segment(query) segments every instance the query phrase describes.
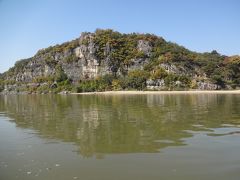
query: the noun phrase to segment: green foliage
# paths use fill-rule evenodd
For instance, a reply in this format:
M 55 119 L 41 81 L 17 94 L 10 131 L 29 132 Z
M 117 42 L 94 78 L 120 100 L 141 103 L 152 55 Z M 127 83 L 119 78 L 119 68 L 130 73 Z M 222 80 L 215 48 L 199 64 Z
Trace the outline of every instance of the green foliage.
M 3 81 L 0 77 L 0 91 L 1 93 L 4 89 L 4 79 Z
M 120 82 L 118 82 L 122 90 L 123 88 L 123 90 L 126 89 L 130 88 L 129 85 L 128 80 L 128 76 L 124 76 L 126 77 L 121 77 L 117 80 Z
M 156 79 L 164 79 L 168 74 L 165 69 L 162 68 L 162 67 L 158 67 L 152 71 L 151 74 L 151 79 L 155 80 Z
M 112 90 L 112 82 L 116 79 L 114 79 L 115 77 L 114 76 L 110 74 L 107 74 L 105 75 L 92 80 L 83 80 L 79 82 L 79 84 L 76 89 L 77 92 L 88 92 L 99 91 Z
M 45 83 L 43 82 L 53 83 L 54 81 L 54 77 L 52 76 L 46 76 L 48 77 L 42 76 L 40 76 L 33 79 L 34 84 L 35 83 Z
M 222 87 L 224 87 L 225 83 L 223 80 L 223 78 L 219 75 L 213 75 L 212 77 L 213 83 L 214 83 Z
M 127 77 L 116 77 L 110 74 L 97 78 L 93 80 L 88 80 L 80 81 L 79 84 L 76 89 L 77 92 L 87 92 L 102 91 L 111 90 L 130 89 L 135 89 L 142 90 L 146 88 L 146 81 L 149 77 L 149 73 L 146 72 L 142 70 L 136 70 L 129 72 L 129 73 Z
M 143 68 L 144 70 L 149 72 L 154 70 L 154 68 L 160 64 L 159 60 L 157 59 L 152 59 L 149 63 L 145 64 Z
M 30 60 L 31 59 L 24 59 L 16 62 L 14 67 L 16 68 L 14 69 L 21 71 L 19 70 L 23 70 L 23 68 L 27 65 Z
M 4 80 L 4 84 L 7 85 L 13 85 L 17 83 L 15 80 Z
M 135 71 L 130 71 L 128 74 L 127 81 L 128 83 L 128 87 L 139 90 L 142 90 L 146 88 L 146 81 L 149 77 L 150 76 L 148 72 L 141 70 L 133 70 Z
M 55 93 L 58 93 L 62 91 L 72 91 L 73 88 L 72 83 L 69 79 L 67 79 L 63 81 L 57 83 L 57 88 L 53 89 L 54 94 Z
M 189 77 L 182 75 L 178 75 L 171 73 L 169 73 L 164 79 L 166 85 L 169 89 L 169 90 L 181 88 L 189 88 L 191 85 L 191 79 Z M 177 83 L 178 82 L 180 83 Z
M 56 73 L 55 78 L 56 82 L 59 82 L 57 83 L 64 81 L 66 81 L 68 78 L 66 74 L 63 70 L 61 65 L 58 65 L 56 68 Z
M 57 61 L 54 60 L 53 56 L 49 55 L 45 58 L 45 63 L 50 66 L 54 66 L 53 67 L 57 64 Z
M 121 85 L 121 81 L 117 79 L 114 79 L 112 82 L 112 90 L 121 90 L 122 89 Z
M 191 80 L 188 76 L 182 75 L 178 77 L 178 81 L 182 82 L 181 83 L 182 88 L 183 87 L 188 87 L 186 88 L 190 87 L 191 83 Z
M 175 82 L 178 80 L 178 76 L 174 74 L 170 73 L 169 72 L 168 76 L 166 76 L 164 80 L 165 80 L 165 84 L 170 88 L 173 88 L 175 86 Z
M 80 82 L 79 86 L 76 88 L 77 93 L 84 92 L 93 92 L 98 90 L 99 86 L 98 82 L 94 80 L 88 80 Z
M 103 30 L 97 29 L 92 40 L 96 50 L 94 53 L 101 67 L 103 59 L 106 64 L 112 73 L 93 79 L 81 80 L 77 86 L 77 92 L 100 91 L 126 89 L 136 89 L 141 90 L 146 88 L 146 81 L 149 79 L 155 80 L 164 79 L 166 86 L 170 89 L 196 87 L 199 79 L 209 81 L 216 84 L 221 88 L 227 87 L 229 85 L 233 87 L 240 87 L 240 56 L 235 56 L 227 57 L 220 54 L 215 50 L 209 53 L 198 53 L 190 51 L 183 47 L 171 42 L 166 42 L 163 38 L 150 34 L 139 34 L 135 33 L 129 34 L 122 34 L 111 29 Z M 38 88 L 34 87 L 33 91 L 37 90 L 42 91 L 51 90 L 50 85 L 56 81 L 57 87 L 53 88 L 55 93 L 64 90 L 72 90 L 73 85 L 62 68 L 61 63 L 71 63 L 79 61 L 77 56 L 73 53 L 75 48 L 80 44 L 88 46 L 91 38 L 87 36 L 80 43 L 78 39 L 41 50 L 32 59 L 26 59 L 16 62 L 15 66 L 5 73 L 1 74 L 0 91 L 5 84 L 15 84 L 23 82 L 15 82 L 17 75 L 29 68 L 28 63 L 32 60 L 44 59 L 44 63 L 56 69 L 56 74 L 52 77 L 35 77 L 34 82 L 41 84 L 49 84 Z M 165 69 L 160 67 L 162 63 L 173 65 L 181 71 L 178 72 L 188 72 L 185 74 L 180 74 L 168 73 Z M 151 46 L 152 50 L 150 55 L 145 53 L 138 48 L 139 40 L 144 40 Z M 128 72 L 131 65 L 138 66 L 135 62 L 139 62 L 139 70 L 136 70 Z M 54 57 L 65 57 L 62 62 L 56 61 Z M 135 60 L 137 59 L 144 60 L 141 62 Z M 39 65 L 42 65 L 40 61 Z
M 100 89 L 104 90 L 104 88 L 105 88 L 109 89 L 112 84 L 112 81 L 116 78 L 114 76 L 110 74 L 107 74 L 102 76 L 98 78 L 97 79 L 98 83 L 99 82 Z
M 60 53 L 68 51 L 71 51 L 79 45 L 78 39 L 68 42 L 64 43 L 60 45 L 51 46 L 47 48 L 40 50 L 37 52 L 36 56 L 40 56 L 44 55 L 48 53 L 53 54 L 60 52 Z
M 235 88 L 240 86 L 240 56 L 233 56 L 229 57 L 226 57 L 224 60 L 223 65 L 224 63 L 224 68 L 222 68 L 221 75 L 224 77 L 228 77 L 226 78 L 225 78 L 228 84 Z
M 83 39 L 81 43 L 86 46 L 90 45 L 89 44 L 89 39 Z
M 74 54 L 71 55 L 64 58 L 64 62 L 69 63 L 77 62 L 78 61 L 78 57 Z
M 15 75 L 20 72 L 23 72 L 25 67 L 26 67 L 26 66 L 31 60 L 31 58 L 27 59 L 25 59 L 17 61 L 14 66 L 15 67 L 10 68 L 5 74 L 4 72 L 4 75 L 10 77 Z
M 98 48 L 96 52 L 95 53 L 96 57 L 101 60 L 104 59 L 108 57 L 109 61 L 108 60 L 108 65 L 113 74 L 116 76 L 117 71 L 119 70 L 124 73 L 125 68 L 124 67 L 130 66 L 133 62 L 131 61 L 135 58 L 144 58 L 145 54 L 141 51 L 138 50 L 137 45 L 139 40 L 143 39 L 147 39 L 151 40 L 151 35 L 144 35 L 132 34 L 128 35 L 124 34 L 121 34 L 112 30 L 96 30 L 94 40 L 95 43 Z
M 41 93 L 45 93 L 43 94 L 48 93 L 49 93 L 49 89 L 50 89 L 48 84 L 44 84 L 40 86 L 36 88 L 35 87 L 35 92 Z

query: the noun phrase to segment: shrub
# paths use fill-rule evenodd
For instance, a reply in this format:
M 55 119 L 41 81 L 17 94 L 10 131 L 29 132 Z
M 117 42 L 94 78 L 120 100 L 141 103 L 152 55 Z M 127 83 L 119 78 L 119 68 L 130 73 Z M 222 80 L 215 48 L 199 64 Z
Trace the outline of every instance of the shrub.
M 0 83 L 0 91 L 1 93 L 4 89 L 4 85 L 1 85 Z
M 50 88 L 49 89 L 49 85 L 45 84 L 40 86 L 37 88 L 37 91 L 40 93 L 48 93 Z
M 151 74 L 151 79 L 155 79 L 153 80 L 158 79 L 164 79 L 168 74 L 165 69 L 161 67 L 158 67 L 152 71 Z
M 57 83 L 57 87 L 54 89 L 53 90 L 54 93 L 57 93 L 63 91 L 72 91 L 73 87 L 71 82 L 68 78 L 67 80 L 63 81 Z
M 213 83 L 214 83 L 222 87 L 226 86 L 225 85 L 225 83 L 223 79 L 220 75 L 214 75 L 212 78 Z
M 97 79 L 100 83 L 100 84 L 104 84 L 108 86 L 111 86 L 112 82 L 115 78 L 112 74 L 107 74 L 105 75 L 104 75 Z
M 181 83 L 181 86 L 184 87 L 190 87 L 192 82 L 191 81 L 191 80 L 188 76 L 182 75 L 178 77 L 178 81 L 182 82 Z
M 128 78 L 126 77 L 122 77 L 120 78 L 119 79 L 119 84 L 122 90 L 123 89 L 127 89 L 128 87 Z
M 52 76 L 46 76 L 48 77 L 42 76 L 40 76 L 33 79 L 34 84 L 35 83 L 40 83 L 49 82 L 50 83 L 54 81 L 54 77 Z
M 65 73 L 62 68 L 62 66 L 58 65 L 56 68 L 56 74 L 55 78 L 56 82 L 59 82 L 57 83 L 64 81 L 68 79 L 68 77 Z
M 96 81 L 94 80 L 89 80 L 81 82 L 77 88 L 76 89 L 77 93 L 84 92 L 93 92 L 98 90 L 98 85 Z
M 112 89 L 115 90 L 121 90 L 122 88 L 121 87 L 120 80 L 116 79 L 115 78 L 112 82 Z
M 78 57 L 74 54 L 71 55 L 64 58 L 64 62 L 69 63 L 70 63 L 78 61 Z
M 0 92 L 4 90 L 4 81 L 3 78 L 2 80 L 0 76 Z
M 20 60 L 15 63 L 15 68 L 18 70 L 23 70 L 23 68 L 27 65 L 30 60 L 31 59 L 22 59 L 24 60 Z
M 50 55 L 48 55 L 45 59 L 46 64 L 49 66 L 55 66 L 57 64 L 57 60 L 56 62 L 55 59 Z
M 164 78 L 166 79 L 164 79 L 166 86 L 167 86 L 171 89 L 175 87 L 175 83 L 178 79 L 178 76 L 174 74 L 170 73 Z
M 135 89 L 142 90 L 146 88 L 146 81 L 149 77 L 149 73 L 145 71 L 141 70 L 135 70 L 133 71 L 132 71 L 128 73 L 128 78 L 127 76 L 128 80 L 127 79 L 128 83 L 128 87 Z

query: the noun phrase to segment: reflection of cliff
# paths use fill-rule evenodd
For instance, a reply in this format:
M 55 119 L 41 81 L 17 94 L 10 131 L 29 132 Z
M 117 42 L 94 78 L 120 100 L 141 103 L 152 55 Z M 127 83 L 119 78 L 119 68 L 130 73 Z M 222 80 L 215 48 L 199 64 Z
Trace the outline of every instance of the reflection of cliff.
M 233 117 L 239 117 L 238 106 L 239 108 L 240 97 L 233 95 L 154 95 L 120 96 L 78 96 L 42 95 L 33 95 L 29 96 L 0 96 L 0 112 L 6 112 L 15 122 L 18 127 L 25 128 L 31 128 L 38 131 L 41 136 L 48 138 L 56 138 L 63 141 L 72 142 L 79 146 L 79 153 L 86 157 L 96 155 L 101 158 L 101 154 L 110 153 L 152 152 L 156 152 L 160 149 L 169 146 L 184 145 L 183 138 L 191 137 L 192 135 L 184 130 L 190 130 L 195 131 L 209 128 L 218 127 L 224 123 L 239 124 L 240 120 Z

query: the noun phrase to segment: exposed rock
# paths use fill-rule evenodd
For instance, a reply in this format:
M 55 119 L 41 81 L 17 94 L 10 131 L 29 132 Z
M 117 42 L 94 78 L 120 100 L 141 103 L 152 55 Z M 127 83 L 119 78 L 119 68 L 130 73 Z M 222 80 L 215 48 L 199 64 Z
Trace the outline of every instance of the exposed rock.
M 27 85 L 31 87 L 36 88 L 40 86 L 40 83 L 28 83 Z
M 137 47 L 139 51 L 142 51 L 146 56 L 150 57 L 152 51 L 152 47 L 150 45 L 149 41 L 143 40 L 139 40 L 138 43 Z
M 62 91 L 57 94 L 61 94 L 64 95 L 69 94 L 69 91 Z
M 179 67 L 178 69 L 175 65 L 167 63 L 161 63 L 160 66 L 161 67 L 163 68 L 169 73 L 179 74 L 180 72 Z
M 159 79 L 155 80 L 149 79 L 149 81 L 148 79 L 146 83 L 147 85 L 147 89 L 154 90 L 161 90 L 166 89 L 165 83 L 164 79 Z
M 182 87 L 189 82 L 194 82 L 194 86 L 190 87 L 205 90 L 212 90 L 224 88 L 229 89 L 240 87 L 237 79 L 240 75 L 232 75 L 230 70 L 224 78 L 225 82 L 235 82 L 227 84 L 222 87 L 210 82 L 216 82 L 211 79 L 213 76 L 200 67 L 201 61 L 195 62 L 188 58 L 204 57 L 208 55 L 212 59 L 211 54 L 204 54 L 203 56 L 199 53 L 196 54 L 181 47 L 167 42 L 159 37 L 148 35 L 124 34 L 116 33 L 117 39 L 110 39 L 105 33 L 109 32 L 111 36 L 114 31 L 106 31 L 102 38 L 103 39 L 100 43 L 95 40 L 97 33 L 82 33 L 78 39 L 38 51 L 36 55 L 31 58 L 23 60 L 18 63 L 6 73 L 0 74 L 0 78 L 7 82 L 4 88 L 3 93 L 23 91 L 29 87 L 35 89 L 43 86 L 47 86 L 51 89 L 57 88 L 58 84 L 54 83 L 58 68 L 60 68 L 71 83 L 75 84 L 82 80 L 93 79 L 107 74 L 111 74 L 122 77 L 127 75 L 129 71 L 138 70 L 145 70 L 146 65 L 157 62 L 156 69 L 160 67 L 169 75 L 173 75 L 177 77 L 169 83 L 169 79 L 167 80 L 161 77 L 150 76 L 154 79 L 147 79 L 146 84 L 148 89 L 159 90 L 170 88 L 166 86 Z M 235 74 L 240 73 L 238 65 L 239 60 L 238 56 L 232 59 L 226 58 L 225 60 L 220 56 L 218 60 L 222 58 L 224 60 L 221 65 L 222 67 L 227 63 L 233 63 Z M 186 77 L 190 79 L 187 83 L 179 77 Z M 148 73 L 150 74 L 155 71 L 155 67 L 151 67 Z M 158 62 L 160 56 L 164 59 Z M 2 90 L 4 85 L 0 84 Z M 48 85 L 50 81 L 52 84 Z M 161 46 L 160 48 L 155 46 Z M 123 38 L 126 42 L 122 40 Z
M 197 82 L 198 89 L 203 90 L 215 90 L 219 89 L 219 86 L 215 84 L 207 82 Z

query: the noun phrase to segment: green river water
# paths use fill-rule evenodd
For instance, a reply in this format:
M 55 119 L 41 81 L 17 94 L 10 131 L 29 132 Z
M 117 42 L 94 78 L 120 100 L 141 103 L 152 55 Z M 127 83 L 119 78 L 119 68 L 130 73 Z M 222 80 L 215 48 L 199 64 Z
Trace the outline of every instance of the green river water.
M 0 96 L 0 180 L 71 180 L 75 179 L 82 180 L 186 180 L 240 180 L 240 96 L 231 94 L 225 95 L 217 94 L 165 95 L 18 95 Z

